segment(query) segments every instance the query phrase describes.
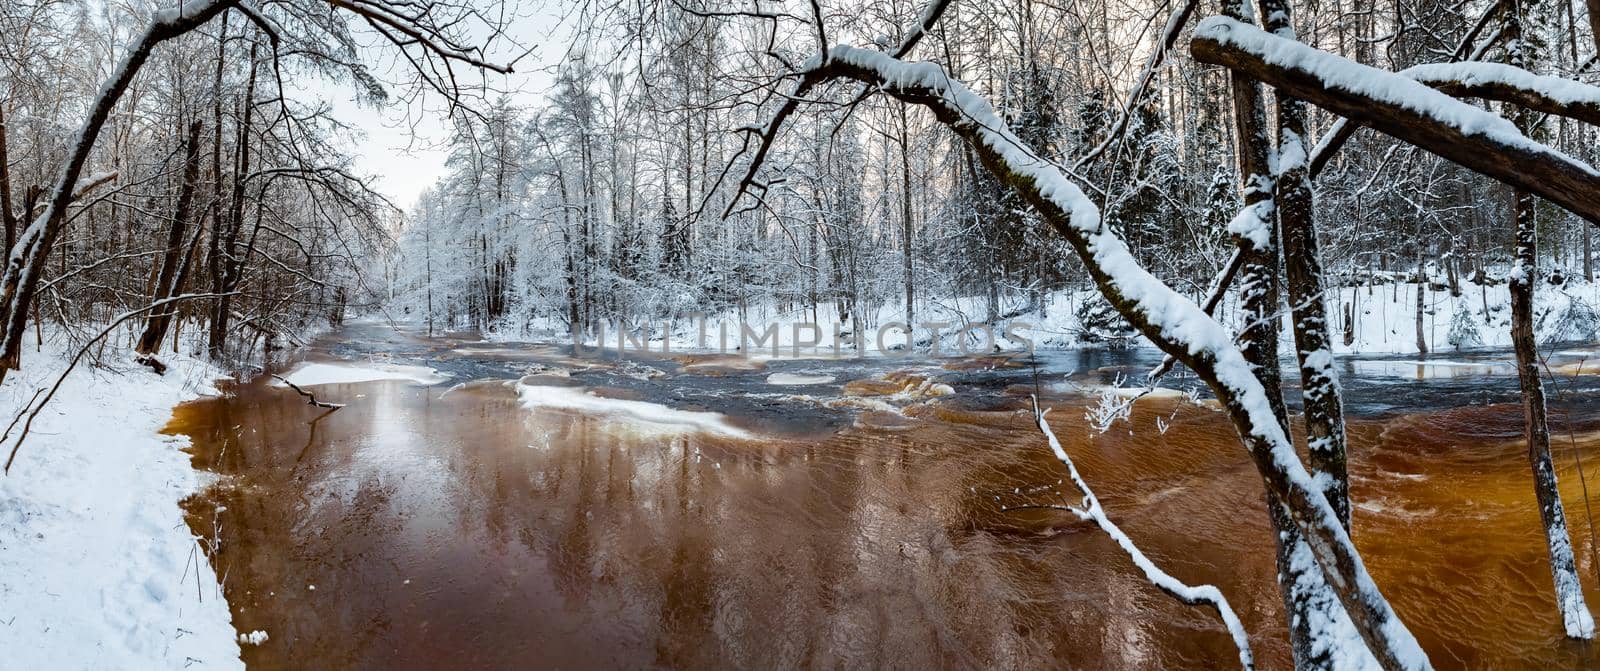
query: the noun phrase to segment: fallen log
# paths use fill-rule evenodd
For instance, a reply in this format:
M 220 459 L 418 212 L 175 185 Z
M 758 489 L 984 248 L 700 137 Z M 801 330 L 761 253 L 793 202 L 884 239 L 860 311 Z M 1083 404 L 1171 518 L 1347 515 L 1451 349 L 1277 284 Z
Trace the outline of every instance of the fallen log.
M 146 366 L 152 369 L 152 371 L 159 375 L 164 375 L 168 366 L 152 354 L 137 355 L 134 359 L 135 362 Z

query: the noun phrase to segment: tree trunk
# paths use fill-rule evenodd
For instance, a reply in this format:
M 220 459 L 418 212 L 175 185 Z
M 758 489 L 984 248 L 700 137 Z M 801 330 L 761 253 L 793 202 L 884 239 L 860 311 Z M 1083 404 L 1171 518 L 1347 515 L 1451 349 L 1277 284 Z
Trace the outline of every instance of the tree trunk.
M 1342 408 L 1342 396 L 1334 366 L 1325 296 L 1326 285 L 1321 265 L 1307 164 L 1304 159 L 1307 143 L 1305 103 L 1280 91 L 1276 91 L 1279 159 L 1276 199 L 1297 357 L 1302 381 L 1302 397 L 1311 471 L 1322 485 L 1323 493 L 1347 530 L 1351 529 L 1345 431 Z M 1262 0 L 1260 5 L 1266 29 L 1284 39 L 1295 39 L 1289 4 L 1283 0 Z
M 908 121 L 905 104 L 899 107 L 902 186 L 902 213 L 903 277 L 905 296 L 905 316 L 908 341 L 913 339 L 911 335 L 915 327 L 914 312 L 913 257 L 913 216 L 911 186 L 911 174 L 909 166 Z
M 1428 287 L 1425 269 L 1420 258 L 1416 270 L 1417 275 L 1415 294 L 1415 343 L 1419 353 L 1426 355 L 1429 350 L 1426 334 L 1424 317 L 1425 307 L 1425 297 Z
M 221 294 L 214 304 L 208 340 L 208 352 L 212 360 L 220 362 L 223 358 L 231 312 L 232 299 L 231 292 L 235 290 L 242 276 L 245 261 L 249 255 L 238 252 L 238 239 L 242 230 L 246 192 L 245 179 L 251 166 L 250 145 L 258 61 L 257 43 L 252 43 L 249 57 L 250 67 L 238 123 L 236 153 L 229 208 L 225 221 L 225 235 L 220 245 L 220 285 L 215 292 Z
M 1534 488 L 1546 537 L 1558 607 L 1567 637 L 1583 639 L 1594 638 L 1594 623 L 1585 603 L 1567 528 L 1551 454 L 1547 413 L 1533 330 L 1533 288 L 1536 283 L 1536 240 L 1533 217 L 1534 204 L 1532 195 L 1518 190 L 1516 196 L 1516 267 L 1510 279 L 1512 319 L 1512 339 L 1517 361 L 1519 382 L 1522 393 L 1528 455 L 1534 478 Z
M 180 271 L 179 263 L 185 252 L 185 232 L 198 176 L 199 158 L 199 135 L 202 124 L 198 120 L 191 124 L 184 145 L 185 158 L 183 176 L 172 222 L 168 232 L 167 245 L 161 258 L 158 274 L 151 301 L 160 301 L 174 295 L 180 288 L 176 280 Z M 175 310 L 174 306 L 169 305 L 151 312 L 147 318 L 145 328 L 136 346 L 136 351 L 140 354 L 149 355 L 155 352 L 164 338 Z
M 1570 539 L 1551 454 L 1546 402 L 1540 374 L 1533 323 L 1534 289 L 1538 282 L 1537 259 L 1536 202 L 1532 193 L 1519 189 L 1513 191 L 1515 226 L 1514 267 L 1508 278 L 1512 318 L 1511 331 L 1522 395 L 1526 440 L 1537 502 L 1546 539 L 1558 611 L 1561 615 L 1565 634 L 1572 639 L 1592 639 L 1596 633 L 1593 618 L 1586 605 Z M 1514 65 L 1525 66 L 1535 57 L 1521 39 L 1526 21 L 1536 9 L 1519 3 L 1509 14 L 1507 29 L 1509 39 L 1519 47 L 1508 53 Z M 1512 116 L 1519 131 L 1527 133 L 1533 128 L 1533 114 L 1525 109 L 1517 109 Z
M 11 187 L 11 175 L 9 169 L 9 161 L 7 130 L 4 106 L 0 104 L 0 221 L 4 227 L 4 250 L 9 253 L 15 242 L 18 220 L 13 207 L 13 193 Z
M 1584 225 L 1583 230 L 1582 246 L 1583 260 L 1583 269 L 1586 281 L 1592 283 L 1594 282 L 1592 243 L 1592 228 Z
M 1260 84 L 1240 73 L 1229 73 L 1234 102 L 1234 119 L 1243 206 L 1247 210 L 1238 220 L 1255 220 L 1255 234 L 1233 230 L 1242 253 L 1239 290 L 1245 328 L 1239 337 L 1241 349 L 1267 393 L 1277 424 L 1288 434 L 1287 412 L 1282 398 L 1279 362 L 1279 251 L 1273 221 L 1284 205 L 1277 201 L 1269 157 L 1271 146 Z M 1277 574 L 1297 669 L 1331 668 L 1332 645 L 1318 645 L 1316 624 L 1337 606 L 1314 562 L 1297 561 L 1297 557 L 1310 553 L 1282 499 L 1269 488 L 1266 493 L 1267 508 L 1275 531 Z M 1240 21 L 1249 20 L 1245 3 L 1225 2 L 1223 10 Z M 1302 203 L 1303 213 L 1309 215 L 1309 203 Z
M 7 372 L 20 366 L 21 343 L 25 336 L 27 319 L 40 283 L 49 252 L 67 220 L 66 214 L 80 176 L 101 130 L 114 107 L 157 45 L 198 27 L 234 4 L 236 0 L 203 0 L 176 11 L 162 14 L 129 49 L 125 57 L 100 90 L 51 190 L 45 209 L 18 237 L 8 258 L 4 274 L 0 279 L 0 323 L 5 330 L 0 347 L 0 382 Z

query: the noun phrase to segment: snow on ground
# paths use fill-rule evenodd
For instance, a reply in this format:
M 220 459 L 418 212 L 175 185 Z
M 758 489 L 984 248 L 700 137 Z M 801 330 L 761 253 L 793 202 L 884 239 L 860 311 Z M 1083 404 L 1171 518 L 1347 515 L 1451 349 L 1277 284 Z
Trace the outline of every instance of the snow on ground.
M 530 410 L 549 409 L 570 411 L 622 420 L 632 428 L 666 433 L 702 432 L 713 433 L 735 438 L 751 438 L 749 433 L 728 423 L 726 417 L 720 413 L 684 410 L 650 402 L 602 397 L 580 388 L 519 384 L 516 388 L 522 405 Z
M 344 384 L 388 380 L 406 380 L 423 385 L 436 384 L 450 379 L 448 375 L 428 367 L 372 362 L 303 362 L 282 377 L 301 387 L 331 384 Z M 286 386 L 282 381 L 273 379 L 272 386 Z
M 1328 306 L 1336 351 L 1343 353 L 1405 354 L 1418 352 L 1416 314 L 1417 283 L 1404 283 L 1342 288 Z M 1465 283 L 1460 296 L 1423 286 L 1423 333 L 1431 353 L 1439 354 L 1457 351 L 1453 340 L 1464 340 L 1462 348 L 1479 346 L 1510 347 L 1509 291 L 1506 285 L 1486 286 Z M 1560 287 L 1542 281 L 1535 287 L 1535 331 L 1540 343 L 1596 340 L 1595 312 L 1600 309 L 1600 284 L 1573 280 Z M 1345 306 L 1353 306 L 1355 325 L 1351 344 L 1344 344 Z M 1452 329 L 1459 322 L 1465 328 Z
M 210 383 L 222 373 L 193 359 L 176 358 L 164 377 L 119 357 L 125 350 L 106 347 L 107 368 L 97 369 L 81 362 L 40 416 L 8 475 L 0 477 L 0 652 L 0 667 L 19 669 L 163 669 L 242 668 L 230 613 L 212 569 L 185 522 L 178 501 L 203 485 L 183 451 L 187 439 L 159 435 L 176 403 L 214 392 Z M 67 363 L 60 346 L 46 343 L 44 353 L 26 346 L 22 370 L 9 376 L 0 392 L 6 423 L 39 387 L 50 385 Z
M 745 335 L 737 310 L 704 318 L 688 318 L 647 324 L 632 323 L 621 344 L 625 351 L 718 352 L 745 354 L 757 361 L 775 357 L 783 359 L 903 355 L 906 336 L 898 325 L 905 315 L 892 304 L 875 310 L 858 344 L 847 328 L 836 339 L 834 305 L 825 303 L 813 314 L 807 310 L 784 310 L 754 305 L 742 315 L 751 332 Z M 1082 318 L 1099 300 L 1096 290 L 1084 289 L 1050 293 L 1040 309 L 1010 300 L 1001 312 L 1016 314 L 992 327 L 994 345 L 979 326 L 988 310 L 982 297 L 924 300 L 917 307 L 916 351 L 925 354 L 934 348 L 933 330 L 938 330 L 938 353 L 942 356 L 980 355 L 994 350 L 1019 351 L 1031 344 L 1042 351 L 1092 346 L 1105 341 L 1086 336 L 1090 330 L 1106 336 L 1104 329 L 1085 329 Z M 1380 283 L 1332 290 L 1328 306 L 1335 351 L 1339 354 L 1416 354 L 1416 283 Z M 1509 347 L 1509 293 L 1504 283 L 1487 287 L 1464 282 L 1461 296 L 1452 296 L 1448 290 L 1423 287 L 1423 334 L 1432 355 L 1455 351 L 1458 340 L 1463 347 Z M 1600 323 L 1600 284 L 1571 279 L 1559 287 L 1542 281 L 1535 290 L 1536 332 L 1541 343 L 1595 340 Z M 485 337 L 501 341 L 529 340 L 572 342 L 561 325 L 535 321 L 530 328 L 493 332 Z M 600 339 L 589 333 L 584 346 L 614 353 L 620 344 L 616 327 L 608 324 Z M 1230 296 L 1222 303 L 1223 323 L 1238 329 L 1237 296 Z M 1291 320 L 1284 310 L 1284 356 L 1292 356 Z M 1347 307 L 1353 320 L 1351 343 L 1344 342 Z M 953 334 L 967 328 L 963 343 Z M 1149 347 L 1141 337 L 1129 341 Z M 884 330 L 880 348 L 879 329 Z

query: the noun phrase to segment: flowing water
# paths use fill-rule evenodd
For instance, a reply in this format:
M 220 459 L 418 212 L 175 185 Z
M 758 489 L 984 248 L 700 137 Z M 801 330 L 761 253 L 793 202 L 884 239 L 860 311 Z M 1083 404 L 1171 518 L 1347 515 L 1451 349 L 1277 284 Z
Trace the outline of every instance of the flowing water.
M 1064 513 L 1037 506 L 1078 500 L 1027 413 L 1029 393 L 1040 392 L 1056 431 L 1114 520 L 1160 564 L 1181 579 L 1218 585 L 1238 610 L 1263 668 L 1287 668 L 1289 657 L 1260 480 L 1225 418 L 1207 402 L 1172 393 L 1140 399 L 1129 419 L 1097 433 L 1084 417 L 1098 387 L 1149 369 L 1150 352 L 1070 352 L 1023 360 L 774 360 L 760 364 L 717 357 L 577 357 L 567 347 L 481 343 L 468 336 L 431 339 L 373 324 L 355 324 L 325 340 L 311 357 L 424 364 L 451 374 L 453 382 L 425 387 L 402 381 L 317 386 L 318 397 L 348 404 L 329 414 L 261 380 L 178 408 L 168 431 L 192 437 L 195 466 L 220 476 L 206 492 L 185 502 L 192 530 L 205 538 L 240 632 L 265 630 L 271 638 L 242 652 L 253 668 L 1162 668 L 1228 668 L 1238 659 L 1212 610 L 1183 606 L 1150 586 L 1107 536 Z M 1596 647 L 1562 637 L 1520 430 L 1521 417 L 1505 352 L 1482 352 L 1429 362 L 1376 357 L 1347 361 L 1355 538 L 1378 582 L 1440 668 L 1579 668 L 1599 665 Z M 1595 549 L 1575 456 L 1600 490 L 1600 376 L 1558 374 L 1562 393 L 1552 396 L 1559 472 L 1586 587 L 1596 586 Z M 1574 373 L 1584 352 L 1564 352 L 1551 365 Z

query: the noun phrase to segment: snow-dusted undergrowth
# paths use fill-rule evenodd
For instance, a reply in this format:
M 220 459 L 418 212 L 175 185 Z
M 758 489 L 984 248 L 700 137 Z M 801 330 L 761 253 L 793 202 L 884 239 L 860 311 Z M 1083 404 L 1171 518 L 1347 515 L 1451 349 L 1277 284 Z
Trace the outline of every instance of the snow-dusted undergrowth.
M 184 439 L 159 435 L 175 404 L 214 391 L 210 384 L 222 373 L 203 363 L 187 358 L 170 359 L 165 377 L 122 358 L 117 347 L 107 346 L 105 369 L 80 364 L 41 414 L 8 475 L 0 480 L 0 669 L 161 669 L 242 668 L 230 614 L 212 569 L 184 521 L 178 501 L 202 485 L 201 477 L 191 466 Z M 24 369 L 9 376 L 0 392 L 7 422 L 38 388 L 49 385 L 66 365 L 65 348 L 47 335 L 44 351 L 25 350 Z

